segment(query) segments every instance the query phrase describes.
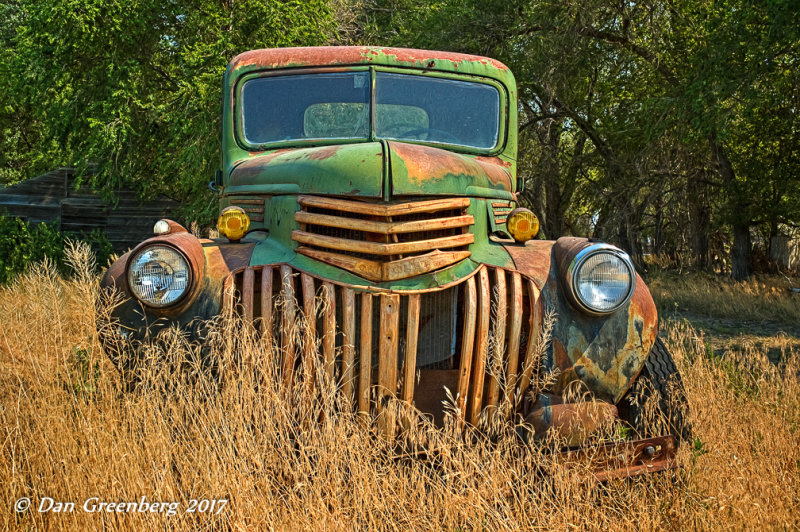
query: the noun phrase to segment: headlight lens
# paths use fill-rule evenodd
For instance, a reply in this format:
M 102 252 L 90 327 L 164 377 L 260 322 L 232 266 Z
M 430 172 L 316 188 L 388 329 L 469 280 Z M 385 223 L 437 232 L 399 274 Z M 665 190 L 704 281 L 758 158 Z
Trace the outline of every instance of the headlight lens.
M 609 313 L 618 309 L 627 302 L 633 291 L 635 275 L 629 256 L 622 251 L 609 247 L 593 251 L 591 247 L 578 255 L 572 268 L 572 283 L 575 296 L 579 303 L 591 312 L 601 314 Z
M 181 253 L 170 247 L 158 245 L 153 245 L 140 250 L 133 258 L 130 264 L 128 275 L 130 288 L 135 296 L 144 303 L 156 307 L 166 307 L 178 301 L 189 290 L 191 279 L 190 269 L 186 260 Z

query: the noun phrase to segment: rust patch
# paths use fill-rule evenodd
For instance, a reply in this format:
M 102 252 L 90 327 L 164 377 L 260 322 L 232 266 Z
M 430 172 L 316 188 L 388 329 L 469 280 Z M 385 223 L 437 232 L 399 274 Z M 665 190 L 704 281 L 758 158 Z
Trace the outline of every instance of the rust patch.
M 329 46 L 325 47 L 305 47 L 264 49 L 245 52 L 233 58 L 230 68 L 234 69 L 250 66 L 256 66 L 266 68 L 280 68 L 294 66 L 316 66 L 357 64 L 374 62 L 382 56 L 391 57 L 397 62 L 430 68 L 435 68 L 437 61 L 448 61 L 456 65 L 463 62 L 473 62 L 483 64 L 501 70 L 508 70 L 507 66 L 496 60 L 485 57 L 451 52 L 432 51 L 419 49 L 391 48 L 360 46 Z M 432 61 L 434 66 L 427 66 Z
M 552 342 L 553 346 L 554 360 L 555 367 L 562 371 L 562 372 L 572 366 L 572 361 L 568 355 L 566 350 L 563 344 L 559 339 L 555 338 Z
M 525 420 L 534 427 L 535 433 L 534 438 L 542 438 L 550 429 L 558 435 L 566 439 L 568 445 L 578 445 L 585 442 L 587 438 L 603 424 L 617 417 L 617 408 L 612 404 L 596 401 L 587 401 L 582 403 L 567 403 L 547 405 L 535 407 L 533 411 Z
M 257 176 L 265 166 L 269 164 L 275 159 L 280 156 L 290 152 L 296 151 L 301 148 L 283 148 L 267 153 L 263 152 L 259 152 L 255 154 L 249 154 L 250 157 L 236 166 L 231 173 L 231 178 L 240 178 L 245 179 Z
M 551 253 L 554 242 L 543 240 L 529 240 L 524 245 L 516 244 L 505 244 L 504 248 L 512 258 L 515 268 L 524 275 L 534 280 L 540 290 L 544 287 L 549 275 L 551 266 Z
M 442 179 L 449 175 L 461 175 L 476 178 L 486 177 L 492 184 L 501 186 L 507 190 L 511 191 L 511 174 L 504 166 L 495 164 L 486 160 L 473 159 L 443 149 L 420 145 L 395 142 L 390 142 L 390 146 L 393 153 L 402 160 L 407 170 L 408 180 L 420 186 L 425 186 L 427 181 Z
M 307 157 L 308 159 L 315 160 L 323 160 L 327 159 L 331 157 L 337 153 L 342 146 L 334 145 L 332 146 L 323 147 L 313 150 Z

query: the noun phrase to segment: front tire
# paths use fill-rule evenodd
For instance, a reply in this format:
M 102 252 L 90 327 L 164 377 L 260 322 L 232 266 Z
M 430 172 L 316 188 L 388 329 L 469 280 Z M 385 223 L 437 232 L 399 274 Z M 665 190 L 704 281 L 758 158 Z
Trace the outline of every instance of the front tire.
M 673 358 L 661 339 L 657 338 L 645 361 L 645 366 L 629 390 L 617 406 L 620 418 L 631 426 L 639 437 L 653 437 L 667 434 L 675 436 L 678 442 L 692 440 L 692 429 L 688 418 L 689 410 L 683 383 Z

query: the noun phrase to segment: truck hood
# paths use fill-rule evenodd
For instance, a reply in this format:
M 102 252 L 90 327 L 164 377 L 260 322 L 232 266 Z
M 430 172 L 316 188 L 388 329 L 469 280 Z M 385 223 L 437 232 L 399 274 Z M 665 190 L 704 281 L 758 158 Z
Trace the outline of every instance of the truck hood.
M 495 157 L 479 157 L 460 154 L 434 147 L 390 141 L 385 143 L 375 142 L 277 150 L 255 155 L 236 164 L 232 170 L 226 189 L 226 194 L 318 194 L 348 196 L 383 197 L 386 190 L 394 196 L 436 195 L 513 198 L 511 164 Z
M 393 195 L 436 195 L 486 197 L 495 197 L 512 200 L 512 179 L 511 164 L 496 157 L 483 157 L 466 155 L 428 146 L 390 141 L 389 146 L 392 189 Z

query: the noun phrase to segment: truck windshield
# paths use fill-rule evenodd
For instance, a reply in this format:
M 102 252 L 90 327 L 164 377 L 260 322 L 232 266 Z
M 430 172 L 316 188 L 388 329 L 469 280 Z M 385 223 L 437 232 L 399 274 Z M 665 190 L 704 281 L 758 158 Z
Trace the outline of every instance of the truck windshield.
M 241 94 L 242 131 L 245 142 L 251 145 L 329 139 L 356 140 L 369 138 L 371 129 L 370 108 L 370 73 L 362 72 L 287 75 L 256 78 L 244 82 Z M 480 149 L 492 149 L 499 141 L 500 107 L 500 93 L 494 86 L 475 82 L 437 78 L 419 75 L 377 72 L 375 83 L 374 137 L 378 138 L 448 144 Z

